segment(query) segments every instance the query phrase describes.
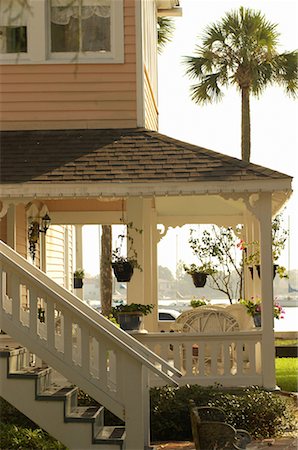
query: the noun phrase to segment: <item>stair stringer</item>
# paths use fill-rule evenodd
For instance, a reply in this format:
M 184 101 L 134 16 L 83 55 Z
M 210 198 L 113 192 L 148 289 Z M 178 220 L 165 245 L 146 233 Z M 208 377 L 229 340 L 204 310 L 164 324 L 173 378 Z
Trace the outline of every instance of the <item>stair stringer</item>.
M 0 326 L 8 335 L 13 336 L 14 339 L 23 346 L 27 348 L 39 358 L 44 361 L 58 372 L 64 375 L 70 382 L 79 387 L 93 398 L 99 403 L 103 405 L 110 411 L 122 420 L 125 420 L 125 409 L 122 403 L 115 401 L 107 392 L 102 390 L 96 380 L 86 379 L 85 375 L 80 373 L 80 367 L 76 366 L 78 370 L 74 371 L 72 366 L 63 360 L 61 354 L 61 359 L 51 352 L 51 351 L 44 347 L 44 341 L 41 339 L 37 340 L 36 337 L 31 337 L 29 333 L 24 333 L 24 327 L 19 328 L 15 323 L 9 320 L 9 318 L 2 317 L 0 320 Z M 40 351 L 42 346 L 42 352 Z
M 5 357 L 0 357 L 0 371 L 1 387 L 0 394 L 3 398 L 28 417 L 34 422 L 65 445 L 72 450 L 107 450 L 107 444 L 93 444 L 92 433 L 92 424 L 90 423 L 65 421 L 65 406 L 63 400 L 36 400 L 36 378 L 8 378 L 8 359 Z M 108 450 L 118 450 L 122 447 L 120 445 L 108 445 Z

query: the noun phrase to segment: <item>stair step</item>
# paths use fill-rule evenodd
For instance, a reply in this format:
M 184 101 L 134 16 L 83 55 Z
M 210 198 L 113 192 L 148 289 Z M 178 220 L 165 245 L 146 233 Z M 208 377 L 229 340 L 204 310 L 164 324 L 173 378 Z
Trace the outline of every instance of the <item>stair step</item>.
M 65 400 L 67 396 L 71 396 L 77 393 L 78 389 L 78 388 L 70 384 L 68 385 L 59 385 L 53 384 L 47 388 L 37 395 L 37 399 L 56 400 Z
M 77 406 L 69 413 L 65 419 L 65 421 L 69 422 L 70 421 L 76 421 L 91 422 L 96 420 L 98 415 L 102 412 L 103 408 L 104 407 L 90 406 Z
M 109 444 L 116 444 L 123 443 L 125 438 L 125 427 L 119 426 L 105 426 L 96 436 L 93 441 L 96 444 L 100 444 L 104 443 Z
M 31 378 L 35 378 L 44 376 L 48 375 L 51 371 L 51 368 L 47 367 L 48 368 L 36 367 L 27 367 L 19 370 L 16 370 L 9 372 L 8 377 L 11 378 L 22 377 L 27 378 L 25 377 Z

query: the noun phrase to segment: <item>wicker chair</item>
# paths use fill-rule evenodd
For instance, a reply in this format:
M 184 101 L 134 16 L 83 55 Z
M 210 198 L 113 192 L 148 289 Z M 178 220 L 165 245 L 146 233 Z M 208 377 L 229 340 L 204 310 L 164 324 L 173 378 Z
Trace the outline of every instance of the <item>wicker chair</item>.
M 246 446 L 253 440 L 247 431 L 235 428 L 225 422 L 225 412 L 219 408 L 203 406 L 204 407 L 197 407 L 192 399 L 190 402 L 190 411 L 192 432 L 196 450 L 239 450 L 246 449 Z

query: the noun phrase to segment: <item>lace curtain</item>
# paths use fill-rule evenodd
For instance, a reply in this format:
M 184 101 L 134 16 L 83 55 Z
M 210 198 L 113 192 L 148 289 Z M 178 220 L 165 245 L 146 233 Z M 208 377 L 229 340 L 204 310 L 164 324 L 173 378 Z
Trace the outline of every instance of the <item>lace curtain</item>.
M 93 16 L 96 16 L 104 18 L 109 18 L 111 14 L 110 7 L 110 0 L 79 0 L 75 1 L 69 0 L 53 0 L 51 3 L 51 22 L 55 24 L 63 25 L 67 25 L 71 18 L 76 18 L 87 19 Z
M 30 6 L 25 2 L 14 1 L 6 0 L 0 0 L 0 26 L 4 26 L 17 27 L 24 26 L 27 24 L 28 16 L 30 13 Z

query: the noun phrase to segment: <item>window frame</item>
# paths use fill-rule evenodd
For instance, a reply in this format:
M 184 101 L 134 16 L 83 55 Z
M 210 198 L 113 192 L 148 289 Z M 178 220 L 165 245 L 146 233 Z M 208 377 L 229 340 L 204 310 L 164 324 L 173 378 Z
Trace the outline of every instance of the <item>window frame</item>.
M 123 0 L 111 0 L 111 52 L 86 52 L 82 53 L 76 52 L 51 52 L 50 46 L 51 42 L 50 0 L 30 0 L 30 7 L 32 11 L 27 20 L 27 53 L 8 53 L 0 54 L 0 64 L 75 64 L 79 63 L 92 64 L 103 64 L 124 63 L 124 13 Z

